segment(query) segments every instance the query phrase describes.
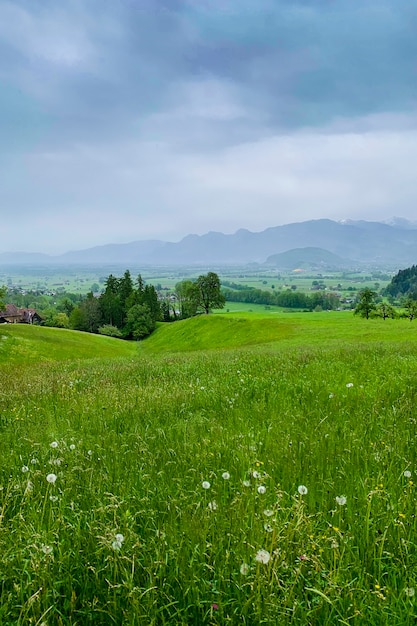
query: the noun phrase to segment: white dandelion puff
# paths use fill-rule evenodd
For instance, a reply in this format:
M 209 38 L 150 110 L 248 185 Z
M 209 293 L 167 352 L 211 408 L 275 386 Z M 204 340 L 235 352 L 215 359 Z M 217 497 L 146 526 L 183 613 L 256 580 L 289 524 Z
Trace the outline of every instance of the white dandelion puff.
M 51 441 L 50 447 L 54 449 L 56 449 L 58 446 L 58 442 L 54 441 L 52 443 Z
M 336 503 L 340 506 L 342 506 L 346 505 L 347 500 L 346 496 L 342 495 L 340 496 L 336 496 L 335 501 L 336 499 Z
M 53 547 L 48 545 L 42 544 L 41 548 L 44 554 L 47 555 L 51 555 L 53 552 Z
M 266 523 L 264 525 L 264 530 L 269 533 L 273 531 L 273 527 L 270 524 Z
M 226 471 L 222 473 L 222 478 L 225 480 L 229 480 L 230 478 L 230 473 Z
M 208 507 L 210 511 L 214 511 L 217 510 L 218 507 L 216 501 L 212 500 L 214 501 L 212 501 L 208 503 Z
M 27 473 L 29 471 L 29 467 L 25 465 L 24 467 L 23 465 L 21 469 L 22 473 Z
M 263 514 L 267 517 L 271 517 L 273 514 L 274 513 L 273 510 L 267 509 L 266 508 L 263 512 Z
M 301 495 L 306 495 L 308 492 L 308 490 L 306 486 L 304 485 L 299 485 L 298 488 L 298 493 Z
M 70 444 L 69 448 L 71 451 L 75 450 L 76 447 L 75 444 Z
M 202 488 L 206 490 L 208 490 L 209 489 L 211 485 L 210 482 L 205 480 L 205 481 L 202 482 Z
M 57 478 L 56 474 L 52 473 L 51 473 L 46 476 L 47 483 L 54 484 L 56 482 Z
M 123 534 L 119 533 L 118 532 L 115 536 L 115 540 L 119 542 L 119 543 L 123 543 L 124 539 L 124 538 Z
M 404 477 L 407 478 L 411 478 L 411 474 L 412 475 L 410 470 L 405 470 L 403 473 Z
M 262 476 L 261 475 L 258 471 L 254 470 L 252 474 L 253 478 L 258 479 Z
M 255 560 L 260 563 L 264 564 L 268 563 L 271 557 L 270 553 L 266 550 L 265 549 L 261 549 L 259 550 L 258 550 L 255 556 Z
M 51 496 L 50 494 L 49 499 L 51 502 L 55 502 L 58 501 L 58 496 L 52 495 Z
M 346 388 L 351 388 L 355 385 L 351 382 L 350 382 L 346 384 Z
M 250 569 L 248 564 L 246 563 L 242 563 L 240 567 L 240 573 L 245 576 L 249 573 L 249 569 Z
M 121 549 L 123 543 L 116 540 L 115 539 L 112 543 L 112 546 L 113 550 L 117 551 Z
M 408 587 L 404 589 L 405 595 L 411 598 L 412 597 L 414 597 L 415 593 L 415 589 L 412 587 Z
M 266 487 L 264 485 L 260 485 L 257 489 L 258 493 L 262 495 L 263 493 L 264 495 L 266 491 Z

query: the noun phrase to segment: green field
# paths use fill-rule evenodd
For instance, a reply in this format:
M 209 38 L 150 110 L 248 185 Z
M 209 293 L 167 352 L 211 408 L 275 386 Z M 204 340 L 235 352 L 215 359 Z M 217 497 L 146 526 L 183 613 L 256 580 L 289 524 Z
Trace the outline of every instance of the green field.
M 15 325 L 0 327 L 1 528 L 0 537 L 0 625 L 137 625 L 375 625 L 402 626 L 416 624 L 417 551 L 416 476 L 417 326 L 406 320 L 364 320 L 346 312 L 294 313 L 263 311 L 209 315 L 160 326 L 143 342 L 133 343 L 71 331 Z

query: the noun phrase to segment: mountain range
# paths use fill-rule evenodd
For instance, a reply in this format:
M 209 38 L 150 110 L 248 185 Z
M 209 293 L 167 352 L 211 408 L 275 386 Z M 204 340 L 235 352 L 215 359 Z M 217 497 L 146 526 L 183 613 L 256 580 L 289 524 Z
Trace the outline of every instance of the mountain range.
M 17 252 L 0 254 L 0 264 L 72 265 L 77 264 L 88 265 L 147 266 L 206 266 L 243 265 L 254 263 L 285 269 L 291 269 L 305 265 L 328 269 L 368 266 L 399 268 L 417 264 L 417 223 L 400 218 L 394 218 L 389 222 L 380 222 L 344 220 L 340 222 L 327 219 L 320 219 L 294 223 L 268 228 L 260 233 L 242 229 L 231 235 L 213 231 L 203 235 L 190 234 L 177 243 L 155 240 L 146 240 L 123 244 L 109 244 L 71 252 L 55 256 L 38 253 Z

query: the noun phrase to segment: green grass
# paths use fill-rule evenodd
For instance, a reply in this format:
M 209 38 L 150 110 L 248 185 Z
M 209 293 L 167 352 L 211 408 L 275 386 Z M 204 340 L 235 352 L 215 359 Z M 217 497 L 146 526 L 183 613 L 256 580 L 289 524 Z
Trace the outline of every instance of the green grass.
M 2 359 L 0 398 L 1 453 L 0 458 L 0 623 L 6 625 L 182 625 L 265 624 L 411 626 L 417 620 L 414 592 L 417 586 L 416 454 L 417 346 L 414 324 L 403 321 L 362 320 L 343 313 L 259 315 L 215 315 L 164 326 L 125 358 L 79 358 L 76 348 L 63 345 L 73 334 L 60 334 L 61 349 L 68 356 L 59 361 L 40 361 L 36 367 L 17 367 Z M 26 353 L 38 350 L 43 329 L 25 327 Z M 102 338 L 73 333 L 78 337 L 97 342 L 95 357 L 105 344 Z M 300 485 L 305 485 L 308 493 L 299 495 Z M 51 473 L 57 478 L 53 484 L 46 479 Z
M 137 351 L 137 345 L 129 342 L 120 341 L 115 339 L 76 331 L 19 324 L 8 325 L 4 324 L 0 326 L 0 363 L 20 363 L 24 364 L 29 363 L 33 364 L 46 361 L 116 357 L 125 357 L 134 356 Z

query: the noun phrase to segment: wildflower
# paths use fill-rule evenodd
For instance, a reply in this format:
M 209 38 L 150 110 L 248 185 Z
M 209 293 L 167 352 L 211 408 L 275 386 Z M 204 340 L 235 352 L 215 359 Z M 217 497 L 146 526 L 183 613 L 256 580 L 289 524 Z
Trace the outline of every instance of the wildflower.
M 300 561 L 304 561 L 308 560 L 308 559 L 307 555 L 303 554 L 299 556 L 298 559 Z
M 213 603 L 212 606 L 212 610 L 218 610 L 219 607 L 217 603 Z
M 411 471 L 407 470 L 406 469 L 403 473 L 404 477 L 409 479 L 410 477 L 411 479 Z
M 414 597 L 415 593 L 415 589 L 412 587 L 408 587 L 404 589 L 404 591 L 405 595 L 411 598 L 412 597 Z
M 255 560 L 259 563 L 267 564 L 271 557 L 270 553 L 266 550 L 262 549 L 259 550 L 258 550 L 255 556 Z
M 53 552 L 53 547 L 48 545 L 42 544 L 41 548 L 44 554 L 47 555 L 51 555 Z
M 115 540 L 119 542 L 119 543 L 123 543 L 124 539 L 124 538 L 123 534 L 119 533 L 118 532 L 115 536 Z
M 203 489 L 208 490 L 210 487 L 211 486 L 210 482 L 206 481 L 203 481 L 202 484 Z
M 23 465 L 21 469 L 22 473 L 27 473 L 29 471 L 29 467 L 25 465 L 24 467 Z
M 264 485 L 260 485 L 257 489 L 258 493 L 261 494 L 265 494 L 266 490 L 266 487 Z
M 216 501 L 212 500 L 214 501 L 212 501 L 208 503 L 208 507 L 210 511 L 214 511 L 217 510 L 218 507 Z
M 301 495 L 305 495 L 309 492 L 308 491 L 307 487 L 303 485 L 299 485 L 298 488 L 298 493 Z
M 69 448 L 71 451 L 75 450 L 76 447 L 75 444 L 70 444 Z
M 249 572 L 249 565 L 245 562 L 241 564 L 240 568 L 240 572 L 241 574 L 246 576 Z
M 346 504 L 347 500 L 347 498 L 343 495 L 339 496 L 336 496 L 335 501 L 336 499 L 336 503 L 340 506 L 344 506 Z
M 248 480 L 243 480 L 243 486 L 248 487 L 250 487 L 250 481 Z
M 229 480 L 230 478 L 230 473 L 228 472 L 223 472 L 222 474 L 222 478 L 225 480 Z
M 47 483 L 54 484 L 56 482 L 57 478 L 56 474 L 52 473 L 51 473 L 46 476 Z
M 258 471 L 254 470 L 252 474 L 253 478 L 258 479 L 262 476 L 261 475 Z
M 270 517 L 272 516 L 274 512 L 273 511 L 269 509 L 265 509 L 263 512 L 263 513 L 266 517 Z
M 56 441 L 52 441 L 54 442 L 51 442 L 50 447 L 54 449 L 58 447 L 58 443 Z
M 351 382 L 350 382 L 346 384 L 347 389 L 348 388 L 351 388 L 355 385 Z

